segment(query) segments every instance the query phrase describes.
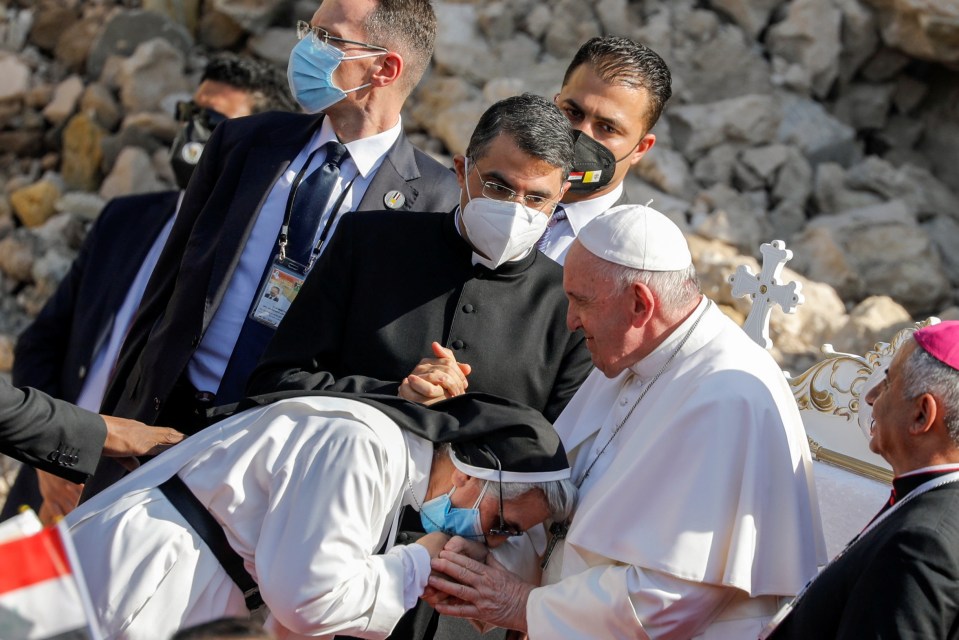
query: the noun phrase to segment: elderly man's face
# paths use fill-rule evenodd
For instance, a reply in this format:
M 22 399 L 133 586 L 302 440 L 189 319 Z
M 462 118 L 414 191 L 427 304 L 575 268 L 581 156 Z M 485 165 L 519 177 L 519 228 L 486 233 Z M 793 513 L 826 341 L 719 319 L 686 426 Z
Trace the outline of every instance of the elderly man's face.
M 503 523 L 507 529 L 518 532 L 524 532 L 544 521 L 550 515 L 544 493 L 537 490 L 528 492 L 516 498 L 503 501 Z M 505 535 L 494 536 L 489 534 L 490 529 L 501 529 L 499 498 L 491 486 L 478 506 L 482 529 L 485 535 L 487 545 L 492 548 L 501 545 L 509 538 Z M 450 500 L 453 507 L 471 508 L 479 495 L 485 481 L 469 476 L 462 485 L 458 486 Z
M 885 378 L 866 393 L 865 401 L 872 407 L 873 422 L 872 435 L 869 446 L 872 451 L 882 456 L 893 465 L 908 444 L 905 436 L 912 420 L 913 401 L 904 396 L 903 364 L 917 346 L 915 342 L 907 342 L 898 352 L 890 364 Z
M 618 291 L 614 283 L 604 278 L 597 268 L 601 262 L 575 241 L 566 258 L 564 269 L 564 289 L 568 299 L 567 325 L 570 331 L 583 330 L 594 365 L 608 377 L 613 378 L 640 358 L 637 354 L 641 344 L 641 327 L 633 327 L 632 302 L 627 294 Z

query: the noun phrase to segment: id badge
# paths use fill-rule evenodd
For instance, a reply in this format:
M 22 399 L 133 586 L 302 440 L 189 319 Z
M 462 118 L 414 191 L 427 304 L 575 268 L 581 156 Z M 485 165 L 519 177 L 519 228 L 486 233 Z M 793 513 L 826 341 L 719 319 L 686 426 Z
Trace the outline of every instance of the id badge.
M 299 293 L 306 276 L 306 267 L 288 259 L 281 259 L 279 255 L 275 255 L 270 269 L 258 292 L 257 301 L 250 314 L 251 319 L 274 329 L 279 325 L 293 301 Z

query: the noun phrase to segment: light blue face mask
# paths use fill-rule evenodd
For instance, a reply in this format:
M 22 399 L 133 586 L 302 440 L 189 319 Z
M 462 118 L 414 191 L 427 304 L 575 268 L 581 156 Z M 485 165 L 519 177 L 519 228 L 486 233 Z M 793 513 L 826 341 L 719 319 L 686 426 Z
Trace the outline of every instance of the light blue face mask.
M 423 503 L 420 510 L 420 519 L 425 531 L 429 533 L 440 531 L 449 535 L 456 535 L 466 538 L 475 540 L 484 538 L 478 506 L 484 497 L 490 481 L 486 481 L 473 507 L 469 509 L 452 507 L 450 498 L 455 490 L 455 487 L 448 493 Z
M 347 56 L 342 51 L 322 40 L 308 35 L 302 38 L 292 50 L 288 67 L 288 80 L 291 91 L 294 97 L 307 113 L 318 113 L 344 99 L 347 94 L 370 86 L 370 82 L 345 91 L 335 86 L 332 75 L 342 61 L 381 56 L 382 52 Z

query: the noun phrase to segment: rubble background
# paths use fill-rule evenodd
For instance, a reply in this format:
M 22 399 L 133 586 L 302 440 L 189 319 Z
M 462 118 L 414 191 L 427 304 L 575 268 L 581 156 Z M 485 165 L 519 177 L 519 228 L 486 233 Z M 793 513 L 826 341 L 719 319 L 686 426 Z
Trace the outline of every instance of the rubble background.
M 959 3 L 952 0 L 462 0 L 433 2 L 441 24 L 433 66 L 404 111 L 404 125 L 414 142 L 445 162 L 463 150 L 479 114 L 493 101 L 525 90 L 552 96 L 573 53 L 589 36 L 623 34 L 645 43 L 662 55 L 672 69 L 674 94 L 656 128 L 657 144 L 628 179 L 627 190 L 636 203 L 650 200 L 686 229 L 706 292 L 741 320 L 749 301 L 731 299 L 726 279 L 742 262 L 754 266 L 760 243 L 781 238 L 796 255 L 783 277 L 802 281 L 806 302 L 794 316 L 773 312 L 774 355 L 787 370 L 801 372 L 817 358 L 819 346 L 829 341 L 839 351 L 862 353 L 900 326 L 933 315 L 959 319 L 959 160 Z M 0 376 L 11 369 L 15 340 L 63 278 L 89 226 L 110 197 L 173 188 L 166 151 L 175 133 L 174 104 L 189 96 L 210 53 L 227 49 L 270 60 L 284 69 L 295 39 L 294 21 L 310 19 L 318 0 L 13 0 L 0 8 Z

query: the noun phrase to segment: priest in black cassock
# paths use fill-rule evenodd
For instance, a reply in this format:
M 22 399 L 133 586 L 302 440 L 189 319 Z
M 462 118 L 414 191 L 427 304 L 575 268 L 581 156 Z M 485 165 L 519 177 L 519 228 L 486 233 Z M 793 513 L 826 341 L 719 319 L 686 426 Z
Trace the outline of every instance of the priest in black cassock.
M 919 329 L 899 350 L 888 369 L 885 378 L 864 397 L 874 410 L 870 448 L 889 462 L 895 474 L 890 500 L 860 534 L 766 628 L 761 637 L 773 640 L 828 638 L 855 640 L 874 638 L 942 639 L 959 637 L 959 322 L 951 321 Z

